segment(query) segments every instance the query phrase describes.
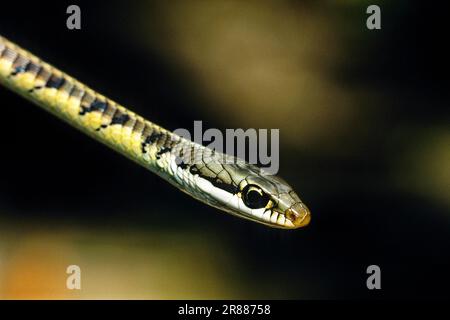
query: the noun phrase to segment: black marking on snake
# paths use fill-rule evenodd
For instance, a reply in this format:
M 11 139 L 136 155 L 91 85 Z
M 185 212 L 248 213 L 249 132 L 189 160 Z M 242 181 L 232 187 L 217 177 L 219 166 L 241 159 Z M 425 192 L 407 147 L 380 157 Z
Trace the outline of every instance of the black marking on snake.
M 16 56 L 13 55 L 18 55 L 15 51 L 7 47 L 6 48 L 0 57 L 8 61 L 13 61 L 13 58 L 15 61 Z
M 134 127 L 137 120 L 134 118 L 129 116 L 128 120 L 123 124 L 125 128 L 126 127 L 129 128 L 131 131 L 132 132 Z
M 154 132 L 153 131 L 151 135 L 146 137 L 144 142 L 142 144 L 142 153 L 146 153 L 145 147 L 147 146 L 145 145 L 151 144 L 160 139 L 163 135 L 162 133 Z
M 71 96 L 70 95 L 70 91 L 71 93 L 74 86 L 74 84 L 72 82 L 68 81 L 64 81 L 64 83 L 59 89 L 60 93 L 68 96 L 67 97 Z
M 182 169 L 187 169 L 189 166 L 189 164 L 185 163 L 182 158 L 177 156 L 175 159 L 176 164 Z
M 107 106 L 107 103 L 103 101 L 95 99 L 94 102 L 91 103 L 89 107 L 86 107 L 81 105 L 81 110 L 79 113 L 79 115 L 84 115 L 87 113 L 95 111 L 102 111 L 106 110 Z
M 235 194 L 236 194 L 239 192 L 239 188 L 232 183 L 230 184 L 224 183 L 221 179 L 217 178 L 209 177 L 210 176 L 205 176 L 200 173 L 199 176 L 205 179 L 215 186 L 228 192 L 234 195 Z
M 0 58 L 1 58 L 5 57 L 3 56 L 6 55 L 7 51 L 11 50 L 9 48 L 5 46 L 0 54 Z
M 194 165 L 190 168 L 189 172 L 190 170 L 190 173 L 194 175 L 199 173 L 199 170 L 196 165 Z
M 98 100 L 95 100 L 92 104 L 91 102 L 90 111 L 103 111 L 107 109 L 108 105 L 106 102 Z
M 71 90 L 69 94 L 69 98 L 71 98 L 73 97 L 81 101 L 81 100 L 86 92 L 78 87 L 79 86 L 74 85 Z
M 51 75 L 51 73 L 47 70 L 45 68 L 41 68 L 36 76 L 42 80 L 45 80 L 45 83 Z
M 40 79 L 46 82 L 47 84 L 48 78 L 52 77 L 51 76 L 51 73 L 47 70 L 45 68 L 41 67 L 37 73 L 36 75 L 36 79 Z M 31 89 L 30 88 L 30 92 L 34 92 L 32 91 L 37 90 L 44 88 L 43 87 L 42 85 L 38 85 Z
M 34 80 L 38 77 L 41 72 L 42 68 L 43 69 L 41 65 L 31 62 L 29 63 L 28 63 L 25 69 L 25 72 L 31 72 L 34 74 L 35 78 Z M 31 93 L 36 89 L 38 90 L 42 88 L 42 86 L 36 86 L 32 88 L 27 91 Z
M 126 113 L 121 113 L 119 110 L 114 117 L 112 119 L 110 125 L 118 124 L 122 125 L 127 122 L 130 118 L 129 115 L 125 114 Z
M 150 126 L 144 123 L 143 128 L 141 131 L 141 142 L 145 141 L 147 136 L 148 138 L 155 130 Z
M 178 155 L 176 155 L 175 159 L 175 163 L 182 169 L 186 169 L 190 166 L 187 162 L 186 164 L 183 159 L 184 155 L 184 148 L 181 148 Z
M 156 158 L 159 159 L 160 159 L 162 154 L 169 152 L 173 149 L 169 147 L 164 147 L 156 154 Z
M 21 73 L 23 73 L 27 71 L 27 68 L 30 63 L 31 62 L 29 62 L 24 65 L 22 65 L 16 66 L 14 70 L 11 74 L 11 76 L 15 76 Z
M 75 85 L 73 85 L 69 91 L 68 94 L 69 99 L 71 98 L 76 90 L 78 90 L 77 86 Z
M 109 120 L 109 124 L 116 114 L 117 113 L 120 111 L 112 104 L 107 103 L 107 107 L 105 111 L 103 113 L 103 117 L 108 120 Z
M 18 60 L 22 57 L 19 53 L 15 52 L 16 55 L 13 61 L 12 60 L 13 65 L 17 63 Z
M 99 130 L 104 129 L 108 127 L 109 126 L 105 124 L 101 124 L 103 125 L 99 125 L 101 126 L 95 129 L 97 131 L 101 131 Z
M 48 88 L 52 88 L 57 89 L 57 90 L 63 86 L 66 80 L 64 80 L 66 79 L 61 77 L 61 78 L 54 75 L 52 75 L 48 80 L 45 86 Z
M 30 72 L 34 70 L 35 72 L 33 73 L 38 74 L 41 68 L 42 67 L 38 64 L 32 63 L 34 62 L 29 61 L 29 63 L 25 66 L 25 70 L 26 72 Z
M 145 125 L 141 120 L 137 119 L 136 120 L 134 124 L 133 123 L 132 132 L 133 134 L 140 135 L 141 139 L 142 137 L 142 132 L 144 129 Z M 142 145 L 141 143 L 141 152 L 144 153 L 145 153 L 145 145 Z
M 195 159 L 195 149 L 194 145 L 191 146 L 190 155 L 190 163 L 194 163 Z

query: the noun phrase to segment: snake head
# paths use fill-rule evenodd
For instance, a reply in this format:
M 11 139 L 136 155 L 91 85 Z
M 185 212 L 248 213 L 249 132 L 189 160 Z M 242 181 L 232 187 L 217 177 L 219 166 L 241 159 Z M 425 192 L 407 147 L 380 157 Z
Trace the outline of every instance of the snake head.
M 311 217 L 309 210 L 289 185 L 289 184 L 279 177 L 266 174 L 261 170 L 258 169 L 256 173 L 248 175 L 240 184 L 240 196 L 242 203 L 238 206 L 241 210 L 246 212 L 257 221 L 275 227 L 293 229 L 303 227 L 309 224 Z
M 222 179 L 207 177 L 205 172 L 203 175 L 200 168 L 197 183 L 204 194 L 208 194 L 208 199 L 200 199 L 213 206 L 237 216 L 273 227 L 288 229 L 294 229 L 303 227 L 309 224 L 311 217 L 309 210 L 289 185 L 282 179 L 276 176 L 269 174 L 262 169 L 248 163 L 238 161 L 237 163 L 231 164 L 221 164 L 217 170 Z

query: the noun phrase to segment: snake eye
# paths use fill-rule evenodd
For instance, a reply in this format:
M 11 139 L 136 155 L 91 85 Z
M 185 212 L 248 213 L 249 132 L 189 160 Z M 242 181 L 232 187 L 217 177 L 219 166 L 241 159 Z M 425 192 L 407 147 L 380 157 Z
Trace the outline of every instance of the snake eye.
M 270 201 L 270 197 L 268 194 L 264 193 L 262 189 L 257 186 L 253 185 L 248 185 L 242 190 L 243 200 L 246 206 L 252 209 L 257 209 L 262 208 L 267 206 L 267 205 Z

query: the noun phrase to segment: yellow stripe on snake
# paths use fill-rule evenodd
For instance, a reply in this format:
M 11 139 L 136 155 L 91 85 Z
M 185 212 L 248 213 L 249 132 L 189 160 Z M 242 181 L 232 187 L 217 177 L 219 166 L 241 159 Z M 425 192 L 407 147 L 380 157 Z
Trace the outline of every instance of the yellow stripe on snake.
M 115 102 L 110 100 L 4 38 L 0 36 L 0 83 L 108 146 L 140 164 L 198 200 L 234 215 L 270 226 L 288 229 L 298 228 L 307 225 L 311 219 L 309 211 L 289 185 L 277 176 L 270 175 L 263 170 L 240 159 L 220 153 L 174 134 L 147 120 Z

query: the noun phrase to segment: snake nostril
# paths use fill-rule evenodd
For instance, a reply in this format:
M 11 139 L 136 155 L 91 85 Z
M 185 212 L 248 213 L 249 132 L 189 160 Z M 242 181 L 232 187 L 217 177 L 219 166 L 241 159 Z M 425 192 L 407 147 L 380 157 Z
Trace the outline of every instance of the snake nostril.
M 285 215 L 287 219 L 291 221 L 294 225 L 296 227 L 302 227 L 308 225 L 311 219 L 311 216 L 309 210 L 304 205 L 300 204 L 296 204 L 290 208 L 285 211 Z
M 285 213 L 286 218 L 292 221 L 295 219 L 295 214 L 293 210 L 291 209 L 287 209 Z

